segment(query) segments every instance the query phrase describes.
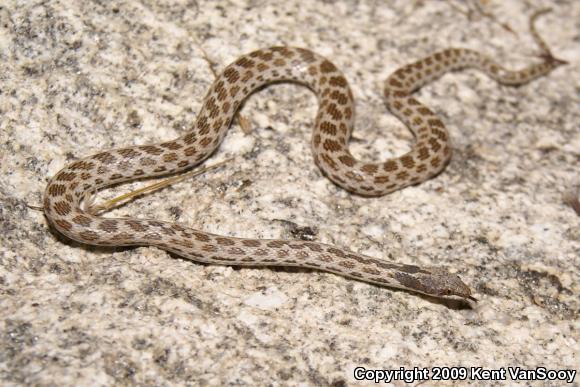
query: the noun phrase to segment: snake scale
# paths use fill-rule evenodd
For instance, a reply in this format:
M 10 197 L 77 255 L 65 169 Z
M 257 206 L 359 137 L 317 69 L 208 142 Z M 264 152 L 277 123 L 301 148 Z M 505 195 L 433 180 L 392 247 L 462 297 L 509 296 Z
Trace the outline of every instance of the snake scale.
M 383 195 L 426 180 L 442 171 L 451 157 L 451 148 L 448 132 L 438 116 L 412 96 L 413 92 L 446 72 L 469 67 L 479 69 L 499 83 L 507 85 L 521 85 L 546 74 L 564 62 L 554 58 L 536 33 L 531 22 L 534 37 L 544 51 L 542 62 L 518 71 L 507 70 L 487 57 L 470 49 L 452 48 L 441 51 L 396 70 L 386 81 L 384 96 L 388 109 L 414 133 L 416 142 L 412 150 L 402 156 L 375 163 L 364 163 L 353 157 L 347 147 L 354 123 L 354 101 L 347 80 L 337 67 L 327 59 L 307 49 L 290 47 L 273 47 L 252 52 L 239 58 L 224 69 L 209 89 L 192 130 L 178 139 L 157 144 L 109 150 L 75 161 L 58 172 L 48 183 L 44 197 L 44 210 L 49 223 L 68 238 L 91 245 L 144 245 L 155 246 L 193 260 L 212 264 L 254 266 L 296 266 L 326 271 L 363 281 L 438 297 L 454 297 L 467 300 L 475 300 L 469 287 L 456 275 L 442 268 L 423 267 L 380 260 L 327 244 L 297 240 L 271 240 L 245 239 L 211 234 L 175 223 L 135 218 L 106 218 L 95 216 L 83 206 L 83 200 L 101 188 L 134 179 L 172 174 L 191 168 L 209 157 L 221 143 L 240 105 L 256 89 L 274 82 L 289 81 L 305 85 L 315 93 L 319 102 L 311 144 L 315 162 L 327 177 L 337 185 L 355 194 L 372 197 Z

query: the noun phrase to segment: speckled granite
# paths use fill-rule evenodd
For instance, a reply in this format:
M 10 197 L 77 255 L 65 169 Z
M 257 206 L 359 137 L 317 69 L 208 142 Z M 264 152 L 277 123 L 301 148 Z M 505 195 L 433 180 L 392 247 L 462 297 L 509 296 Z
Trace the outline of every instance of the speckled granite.
M 211 161 L 237 156 L 227 167 L 178 184 L 113 211 L 110 215 L 141 216 L 184 222 L 211 232 L 250 237 L 311 237 L 385 259 L 418 264 L 438 264 L 453 268 L 474 287 L 481 302 L 472 310 L 315 271 L 276 269 L 237 269 L 196 264 L 152 248 L 105 249 L 81 246 L 51 233 L 41 212 L 26 205 L 39 205 L 47 179 L 72 160 L 104 148 L 166 140 L 186 132 L 213 77 L 202 51 L 221 69 L 240 54 L 268 45 L 289 44 L 308 47 L 331 58 L 347 75 L 357 100 L 357 126 L 351 148 L 357 156 L 374 160 L 402 153 L 410 147 L 411 134 L 385 110 L 381 101 L 381 81 L 399 66 L 450 45 L 478 49 L 516 68 L 529 62 L 537 51 L 527 31 L 527 16 L 550 1 L 486 1 L 486 8 L 518 33 L 514 35 L 489 19 L 466 14 L 463 2 L 381 1 L 262 2 L 254 1 L 177 2 L 22 2 L 4 0 L 0 6 L 0 311 L 0 377 L 5 385 L 293 385 L 350 385 L 355 367 L 387 369 L 446 366 L 578 368 L 580 219 L 561 197 L 580 181 L 579 45 L 580 3 L 560 0 L 552 13 L 540 20 L 539 27 L 556 55 L 572 63 L 522 88 L 502 87 L 475 70 L 448 75 L 421 91 L 418 97 L 442 116 L 454 139 L 454 158 L 444 173 L 429 182 L 377 199 L 356 198 L 327 181 L 313 163 L 308 141 L 317 106 L 315 96 L 300 86 L 284 85 L 268 88 L 254 95 L 242 110 L 256 130 L 248 137 L 236 125 Z

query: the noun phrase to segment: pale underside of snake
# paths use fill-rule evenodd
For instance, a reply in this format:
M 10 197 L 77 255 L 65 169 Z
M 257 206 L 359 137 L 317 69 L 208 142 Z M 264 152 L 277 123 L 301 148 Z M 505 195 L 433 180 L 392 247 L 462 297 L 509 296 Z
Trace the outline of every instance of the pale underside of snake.
M 311 144 L 316 164 L 331 181 L 350 192 L 365 196 L 381 196 L 410 185 L 422 182 L 437 174 L 445 167 L 451 156 L 450 140 L 443 122 L 428 108 L 410 95 L 415 91 L 448 71 L 471 67 L 479 69 L 498 82 L 507 85 L 521 85 L 546 74 L 564 62 L 553 57 L 532 27 L 533 35 L 544 51 L 542 62 L 518 71 L 507 70 L 476 51 L 459 48 L 446 49 L 398 69 L 386 81 L 384 95 L 388 109 L 414 133 L 416 142 L 412 150 L 402 156 L 375 163 L 362 163 L 349 153 L 348 144 L 354 122 L 353 96 L 344 75 L 328 60 L 307 49 L 288 47 L 273 47 L 256 51 L 243 56 L 225 68 L 210 88 L 191 131 L 178 139 L 157 144 L 109 150 L 76 161 L 62 169 L 49 182 L 44 195 L 44 210 L 49 223 L 67 237 L 87 244 L 112 246 L 141 245 L 155 246 L 195 261 L 213 264 L 249 266 L 295 266 L 323 270 L 370 283 L 407 290 L 437 297 L 455 297 L 472 301 L 471 290 L 458 276 L 442 268 L 424 267 L 385 261 L 326 244 L 296 240 L 271 240 L 245 239 L 211 234 L 175 223 L 135 218 L 105 218 L 96 216 L 82 206 L 84 199 L 101 188 L 134 179 L 172 174 L 189 169 L 209 157 L 221 143 L 240 105 L 256 89 L 274 82 L 289 81 L 305 85 L 315 93 L 319 102 Z

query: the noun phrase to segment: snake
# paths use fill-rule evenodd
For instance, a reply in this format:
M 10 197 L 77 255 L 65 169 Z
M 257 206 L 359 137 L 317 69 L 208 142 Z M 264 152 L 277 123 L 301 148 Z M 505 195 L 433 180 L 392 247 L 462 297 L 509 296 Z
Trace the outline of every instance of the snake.
M 452 150 L 449 135 L 442 120 L 431 110 L 412 96 L 415 91 L 447 72 L 467 68 L 476 68 L 501 84 L 516 86 L 525 84 L 546 74 L 567 62 L 554 58 L 529 22 L 534 36 L 543 50 L 542 61 L 516 71 L 506 69 L 485 55 L 467 48 L 448 48 L 397 69 L 386 80 L 383 94 L 388 110 L 405 124 L 415 136 L 415 142 L 411 150 L 404 155 L 379 162 L 363 162 L 355 159 L 347 147 L 354 127 L 354 99 L 346 78 L 330 60 L 305 48 L 279 46 L 256 50 L 240 57 L 230 64 L 217 76 L 206 95 L 192 129 L 177 139 L 160 143 L 106 150 L 70 163 L 49 180 L 44 194 L 43 209 L 49 224 L 66 237 L 85 244 L 107 246 L 154 246 L 194 261 L 210 264 L 257 267 L 268 266 L 292 266 L 329 272 L 372 284 L 405 290 L 438 298 L 454 298 L 465 301 L 476 301 L 469 286 L 447 268 L 412 265 L 371 257 L 339 247 L 314 241 L 275 239 L 247 239 L 213 234 L 178 223 L 136 218 L 108 218 L 95 215 L 84 205 L 90 195 L 107 186 L 133 180 L 179 173 L 199 164 L 215 152 L 221 143 L 242 103 L 256 90 L 272 83 L 291 82 L 304 85 L 315 93 L 319 104 L 311 141 L 314 162 L 328 179 L 351 193 L 367 197 L 381 196 L 424 181 L 440 173 L 451 159 Z

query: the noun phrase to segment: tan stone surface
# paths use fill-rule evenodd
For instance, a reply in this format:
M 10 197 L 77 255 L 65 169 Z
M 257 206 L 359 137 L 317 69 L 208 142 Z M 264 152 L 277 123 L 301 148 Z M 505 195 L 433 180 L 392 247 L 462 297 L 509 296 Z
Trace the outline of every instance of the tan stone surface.
M 356 366 L 385 369 L 443 366 L 578 368 L 578 315 L 580 219 L 562 200 L 562 194 L 579 182 L 580 146 L 579 111 L 580 7 L 577 1 L 560 1 L 538 26 L 556 55 L 572 63 L 520 89 L 503 87 L 476 71 L 449 74 L 419 92 L 417 97 L 442 116 L 454 140 L 454 158 L 444 173 L 430 181 L 378 199 L 365 199 L 348 194 L 323 177 L 313 162 L 308 141 L 317 107 L 315 96 L 294 84 L 269 87 L 251 97 L 243 110 L 255 131 L 248 137 L 235 126 L 211 162 L 236 156 L 227 167 L 178 184 L 116 210 L 111 215 L 177 220 L 209 231 L 234 236 L 291 238 L 310 227 L 317 241 L 344 246 L 375 257 L 416 264 L 442 265 L 455 269 L 482 300 L 474 311 L 405 293 L 308 270 L 246 269 L 200 265 L 152 248 L 105 249 L 81 246 L 50 233 L 42 213 L 26 206 L 39 205 L 47 179 L 70 161 L 105 148 L 149 143 L 178 137 L 189 128 L 213 77 L 202 50 L 221 68 L 241 54 L 262 47 L 283 44 L 305 46 L 328 57 L 347 74 L 357 101 L 357 126 L 351 148 L 357 156 L 374 160 L 400 154 L 410 147 L 411 134 L 385 110 L 381 98 L 382 81 L 397 67 L 448 46 L 475 48 L 513 67 L 524 66 L 538 52 L 527 30 L 528 15 L 552 1 L 489 1 L 486 8 L 518 33 L 512 34 L 490 19 L 465 15 L 463 2 L 421 1 L 312 1 L 112 2 L 74 1 L 19 2 L 7 0 L 0 7 L 0 377 L 6 385 L 232 385 L 349 385 Z M 103 194 L 107 198 L 132 186 L 127 185 Z

